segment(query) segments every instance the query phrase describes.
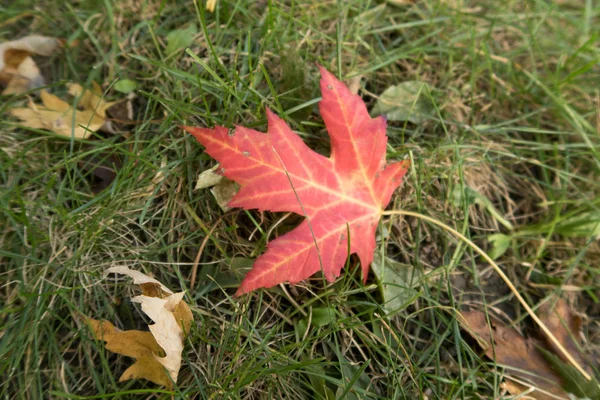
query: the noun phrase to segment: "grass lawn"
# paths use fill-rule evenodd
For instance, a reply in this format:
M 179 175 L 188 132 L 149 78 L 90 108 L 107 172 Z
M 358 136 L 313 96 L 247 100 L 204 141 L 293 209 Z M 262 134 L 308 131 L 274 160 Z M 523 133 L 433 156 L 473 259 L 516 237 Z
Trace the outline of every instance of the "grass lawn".
M 22 0 L 0 4 L 0 43 L 36 33 L 79 43 L 37 60 L 51 92 L 67 99 L 66 82 L 101 83 L 108 101 L 126 97 L 113 86 L 120 79 L 136 82 L 135 97 L 112 112 L 133 112 L 128 125 L 112 115 L 122 134 L 99 132 L 84 140 L 66 140 L 51 133 L 23 128 L 7 111 L 26 104 L 27 96 L 2 97 L 0 103 L 0 388 L 1 398 L 386 399 L 475 399 L 508 397 L 503 385 L 504 368 L 485 357 L 456 319 L 459 312 L 474 308 L 499 315 L 529 336 L 538 329 L 495 270 L 468 245 L 446 230 L 415 217 L 385 216 L 380 223 L 376 253 L 413 282 L 396 288 L 392 299 L 372 272 L 363 284 L 357 257 L 352 256 L 337 282 L 327 283 L 320 274 L 295 286 L 284 285 L 234 298 L 240 279 L 270 241 L 299 224 L 301 216 L 233 209 L 224 213 L 208 188 L 195 190 L 198 174 L 216 164 L 181 126 L 241 125 L 266 131 L 266 106 L 279 115 L 316 151 L 328 155 L 329 141 L 319 111 L 319 64 L 355 86 L 370 110 L 388 87 L 418 80 L 421 92 L 412 109 L 427 108 L 418 118 L 388 120 L 388 160 L 412 159 L 411 169 L 387 209 L 417 212 L 450 226 L 490 253 L 532 308 L 562 296 L 583 316 L 584 352 L 600 352 L 600 88 L 600 1 L 529 1 L 268 1 L 218 0 L 214 13 L 204 10 L 204 2 L 144 0 L 40 1 Z M 129 298 L 136 293 L 129 280 L 103 276 L 107 267 L 122 265 L 150 274 L 175 291 L 183 291 L 196 320 L 186 340 L 178 383 L 171 392 L 143 380 L 116 381 L 133 360 L 113 354 L 91 336 L 80 316 L 109 320 L 121 329 L 146 329 L 148 320 Z M 116 175 L 103 182 L 93 165 L 117 163 Z

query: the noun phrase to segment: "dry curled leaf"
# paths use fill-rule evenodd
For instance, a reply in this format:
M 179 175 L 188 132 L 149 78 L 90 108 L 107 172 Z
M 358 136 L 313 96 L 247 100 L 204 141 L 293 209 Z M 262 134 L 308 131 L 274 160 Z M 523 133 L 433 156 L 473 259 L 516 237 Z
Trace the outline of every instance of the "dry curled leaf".
M 564 299 L 560 299 L 554 304 L 548 302 L 542 305 L 539 310 L 540 318 L 568 352 L 581 366 L 586 366 L 587 362 L 581 353 L 580 348 L 577 344 L 581 330 L 582 324 L 581 318 L 572 311 Z M 566 362 L 563 356 L 554 343 L 543 336 L 544 341 L 547 348 Z M 592 372 L 592 368 L 587 368 L 588 372 Z
M 8 42 L 0 43 L 0 84 L 7 86 L 2 93 L 3 95 L 16 94 L 21 94 L 33 89 L 43 86 L 45 83 L 40 71 L 31 55 L 35 55 L 50 56 L 60 47 L 65 43 L 60 39 L 49 37 L 32 35 Z
M 533 386 L 534 390 L 527 395 L 538 400 L 568 398 L 567 390 L 573 386 L 565 373 L 564 368 L 571 368 L 570 365 L 559 366 L 551 361 L 551 357 L 564 360 L 563 356 L 556 346 L 541 333 L 539 338 L 532 337 L 525 338 L 514 328 L 490 319 L 489 324 L 485 314 L 479 311 L 462 312 L 459 321 L 463 326 L 485 351 L 486 356 L 506 368 L 505 374 L 513 381 L 504 386 L 511 394 L 518 395 Z M 569 308 L 564 300 L 559 299 L 552 308 L 548 302 L 540 307 L 539 316 L 543 322 L 577 362 L 590 372 L 589 366 L 580 351 L 577 342 L 581 327 L 581 321 Z M 589 391 L 594 385 L 591 381 L 584 389 Z M 574 368 L 572 373 L 579 374 Z M 585 381 L 581 374 L 581 380 Z
M 156 355 L 164 353 L 161 347 L 159 346 L 151 332 L 147 332 L 135 330 L 121 331 L 108 321 L 104 320 L 100 321 L 90 318 L 85 320 L 97 339 L 106 342 L 105 348 L 114 353 L 119 354 L 136 359 L 135 363 L 126 369 L 119 379 L 119 382 L 139 378 L 143 378 L 160 385 L 167 387 L 172 385 L 170 378 L 165 373 L 163 368 L 155 359 Z
M 131 379 L 143 378 L 168 388 L 172 388 L 172 382 L 176 382 L 182 360 L 183 340 L 191 328 L 193 317 L 188 305 L 182 300 L 184 292 L 174 293 L 160 282 L 138 271 L 132 270 L 126 267 L 115 267 L 107 269 L 107 273 L 114 273 L 126 275 L 133 278 L 135 284 L 139 285 L 143 294 L 132 298 L 133 302 L 140 303 L 142 309 L 154 322 L 149 328 L 151 332 L 146 332 L 133 330 L 121 331 L 108 321 L 100 321 L 90 318 L 85 319 L 97 339 L 106 342 L 106 350 L 137 359 L 119 378 L 119 382 Z
M 61 136 L 72 137 L 79 139 L 86 139 L 94 132 L 103 128 L 106 123 L 106 110 L 117 102 L 106 102 L 101 97 L 102 93 L 99 85 L 94 82 L 94 88 L 90 90 L 83 89 L 80 84 L 69 84 L 69 92 L 78 99 L 77 103 L 75 108 L 70 104 L 44 90 L 40 92 L 42 105 L 30 102 L 27 108 L 16 108 L 9 110 L 10 114 L 20 119 L 23 125 L 33 129 L 42 129 L 49 130 Z
M 556 374 L 548 364 L 543 355 L 537 348 L 537 343 L 531 338 L 525 338 L 514 328 L 491 320 L 489 325 L 485 314 L 479 311 L 462 312 L 460 321 L 466 329 L 478 342 L 484 350 L 487 357 L 493 360 L 498 364 L 507 367 L 506 374 L 510 376 L 514 376 L 523 381 L 530 381 L 537 391 L 529 395 L 537 399 L 553 399 L 553 397 L 544 395 L 536 389 L 541 389 L 554 395 L 566 397 L 566 393 L 560 387 L 561 378 Z M 509 387 L 518 388 L 523 391 L 524 387 L 514 383 Z
M 85 110 L 91 110 L 102 118 L 106 118 L 106 110 L 118 102 L 119 101 L 110 102 L 106 102 L 102 97 L 103 92 L 101 86 L 96 82 L 92 80 L 92 89 L 85 89 L 80 85 L 76 83 L 70 83 L 67 85 L 69 93 L 74 97 L 79 98 L 79 102 L 78 103 L 81 108 Z
M 239 189 L 239 185 L 232 181 L 217 173 L 219 166 L 217 165 L 200 173 L 197 179 L 196 185 L 194 190 L 209 188 L 211 188 L 211 192 L 220 208 L 225 212 L 231 209 L 228 204 L 237 193 Z

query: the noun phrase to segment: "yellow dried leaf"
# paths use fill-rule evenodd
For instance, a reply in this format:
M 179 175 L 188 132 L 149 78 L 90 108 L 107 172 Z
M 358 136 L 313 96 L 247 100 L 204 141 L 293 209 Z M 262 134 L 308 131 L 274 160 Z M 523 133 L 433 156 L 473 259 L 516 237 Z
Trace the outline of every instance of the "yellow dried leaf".
M 91 318 L 87 318 L 87 323 L 97 340 L 101 340 L 106 342 L 105 348 L 114 353 L 134 358 L 136 359 L 135 363 L 130 366 L 119 378 L 119 382 L 131 379 L 140 378 L 144 378 L 156 384 L 171 388 L 172 384 L 171 380 L 160 363 L 156 358 L 156 354 L 164 353 L 156 341 L 152 333 L 134 330 L 122 331 L 116 328 L 113 324 L 108 321 L 99 321 Z
M 84 89 L 80 84 L 68 84 L 69 92 L 78 99 L 76 106 L 82 109 L 76 109 L 66 102 L 44 90 L 40 93 L 42 105 L 30 103 L 28 108 L 18 108 L 8 111 L 14 116 L 20 119 L 24 125 L 34 129 L 46 129 L 54 132 L 62 136 L 86 139 L 94 132 L 104 127 L 106 123 L 106 110 L 117 102 L 107 102 L 103 100 L 100 86 L 93 81 L 93 90 Z
M 17 108 L 9 110 L 9 113 L 21 120 L 23 125 L 35 129 L 46 129 L 62 136 L 68 137 L 72 136 L 79 139 L 84 139 L 88 137 L 103 126 L 105 119 L 90 110 L 78 110 L 74 109 L 67 103 L 42 89 L 41 96 L 43 105 L 36 104 L 31 102 L 29 104 L 29 108 Z
M 69 93 L 73 96 L 79 99 L 79 105 L 85 110 L 90 110 L 101 116 L 102 118 L 106 118 L 106 110 L 119 101 L 111 102 L 107 102 L 103 100 L 101 87 L 97 82 L 93 81 L 92 83 L 93 89 L 85 89 L 80 85 L 76 83 L 70 83 L 67 85 Z
M 217 0 L 207 0 L 206 5 L 206 10 L 208 10 L 210 12 L 214 12 L 216 6 Z
M 143 332 L 134 330 L 126 331 L 120 331 L 107 321 L 86 320 L 97 339 L 106 341 L 106 348 L 113 352 L 135 358 L 136 362 L 123 373 L 119 381 L 138 378 L 143 378 L 164 386 L 171 388 L 173 382 L 177 382 L 177 377 L 182 361 L 183 341 L 191 326 L 193 316 L 189 307 L 183 300 L 183 292 L 175 294 L 156 279 L 149 277 L 141 272 L 132 270 L 126 267 L 112 267 L 107 272 L 126 275 L 134 279 L 134 283 L 138 284 L 142 289 L 143 294 L 132 298 L 132 301 L 140 303 L 142 309 L 154 322 L 149 328 L 151 332 Z
M 44 85 L 44 80 L 40 73 L 39 69 L 31 57 L 31 55 L 38 55 L 49 56 L 54 53 L 57 48 L 63 45 L 64 41 L 54 38 L 42 36 L 28 36 L 17 40 L 0 43 L 0 83 L 7 86 L 2 93 L 3 95 L 24 93 L 30 90 Z
M 48 109 L 60 112 L 67 112 L 71 110 L 71 106 L 67 103 L 56 96 L 51 94 L 45 90 L 41 90 L 40 97 L 42 101 L 43 106 Z

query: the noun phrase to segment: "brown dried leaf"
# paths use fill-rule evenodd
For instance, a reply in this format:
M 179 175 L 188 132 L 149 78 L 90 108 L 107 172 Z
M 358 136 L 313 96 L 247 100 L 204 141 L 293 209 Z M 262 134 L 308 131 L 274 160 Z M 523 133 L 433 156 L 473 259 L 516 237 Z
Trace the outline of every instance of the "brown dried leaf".
M 8 79 L 6 86 L 2 93 L 4 95 L 21 94 L 33 89 L 43 86 L 45 83 L 44 79 L 40 72 L 40 71 L 35 62 L 31 57 L 26 57 L 10 75 L 6 75 Z M 2 76 L 1 71 L 0 76 Z
M 591 374 L 594 373 L 581 353 L 576 341 L 581 331 L 582 322 L 581 318 L 573 313 L 564 299 L 560 298 L 552 307 L 552 302 L 547 302 L 540 307 L 539 312 L 540 318 L 549 329 L 573 358 Z M 547 339 L 546 335 L 541 335 L 544 340 L 545 347 L 562 359 L 563 361 L 568 362 L 552 341 Z
M 94 335 L 97 339 L 106 342 L 105 348 L 114 353 L 137 359 L 119 378 L 119 382 L 140 377 L 151 381 L 154 383 L 170 388 L 173 384 L 154 355 L 163 355 L 164 353 L 162 349 L 155 340 L 152 333 L 134 330 L 122 331 L 118 329 L 111 323 L 105 320 L 99 321 L 88 317 L 86 321 Z
M 138 378 L 143 378 L 164 386 L 171 388 L 172 382 L 176 382 L 182 360 L 183 340 L 191 327 L 193 316 L 187 304 L 182 300 L 184 293 L 174 293 L 158 281 L 138 271 L 131 270 L 126 267 L 112 267 L 107 272 L 123 274 L 133 278 L 135 283 L 141 286 L 143 294 L 132 298 L 132 301 L 140 303 L 143 311 L 155 322 L 149 326 L 150 332 L 144 332 L 132 330 L 122 332 L 107 321 L 98 321 L 88 317 L 87 322 L 97 339 L 105 341 L 107 349 L 116 353 L 135 358 L 136 362 L 123 373 L 119 381 Z
M 3 95 L 14 94 L 20 94 L 44 85 L 45 83 L 38 67 L 30 56 L 35 55 L 50 56 L 60 47 L 64 44 L 64 40 L 48 37 L 35 35 L 26 37 L 13 41 L 0 43 L 0 83 L 7 86 L 2 93 Z
M 567 394 L 560 386 L 562 380 L 560 376 L 555 373 L 537 347 L 538 343 L 533 338 L 525 338 L 514 328 L 491 321 L 489 326 L 484 313 L 477 311 L 462 312 L 461 323 L 466 329 L 479 343 L 484 348 L 486 356 L 499 364 L 507 367 L 507 374 L 516 377 L 522 381 L 531 382 L 533 387 L 541 389 L 549 394 L 542 393 L 538 390 L 531 392 L 529 396 L 536 399 L 556 399 L 558 395 L 561 398 L 567 398 Z M 508 387 L 519 388 L 517 384 Z

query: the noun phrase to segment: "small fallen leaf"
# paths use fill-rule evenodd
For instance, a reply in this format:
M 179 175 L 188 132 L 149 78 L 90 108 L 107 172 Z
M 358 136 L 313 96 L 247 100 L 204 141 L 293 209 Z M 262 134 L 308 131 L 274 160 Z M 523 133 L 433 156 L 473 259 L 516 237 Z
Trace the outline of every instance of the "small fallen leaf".
M 117 328 L 111 323 L 105 320 L 99 321 L 88 317 L 86 321 L 92 331 L 97 339 L 106 342 L 105 348 L 111 352 L 129 357 L 135 358 L 136 362 L 126 369 L 119 379 L 120 382 L 132 379 L 143 378 L 162 386 L 171 387 L 172 385 L 171 381 L 160 364 L 156 360 L 155 356 L 164 354 L 163 349 L 159 346 L 151 332 L 147 332 L 134 330 L 122 331 Z
M 165 353 L 165 357 L 154 357 L 158 362 L 166 368 L 172 380 L 176 382 L 182 359 L 181 355 L 183 350 L 183 332 L 181 322 L 177 320 L 174 312 L 176 307 L 182 300 L 185 293 L 181 292 L 169 296 L 163 299 L 159 298 L 142 295 L 132 298 L 133 302 L 140 303 L 142 309 L 155 323 L 149 326 L 149 328 L 156 341 Z
M 527 395 L 535 399 L 555 399 L 557 395 L 567 399 L 565 389 L 574 394 L 590 398 L 596 398 L 600 392 L 596 379 L 588 380 L 572 366 L 565 363 L 561 351 L 542 333 L 538 339 L 531 337 L 525 338 L 514 328 L 491 320 L 489 325 L 485 314 L 479 311 L 461 312 L 460 324 L 479 342 L 487 357 L 506 368 L 507 376 L 516 378 L 521 382 L 531 382 L 535 390 Z M 576 343 L 581 327 L 581 321 L 569 308 L 563 299 L 559 299 L 552 309 L 547 302 L 539 308 L 539 317 L 574 359 L 591 374 L 592 370 L 580 351 Z M 505 386 L 511 394 L 517 395 L 529 388 L 519 383 L 512 382 Z
M 507 251 L 510 246 L 512 241 L 512 237 L 507 235 L 501 234 L 492 234 L 487 237 L 488 242 L 493 246 L 489 254 L 492 259 L 495 260 L 501 256 Z
M 8 112 L 21 120 L 23 125 L 33 129 L 44 129 L 69 138 L 86 139 L 94 132 L 106 126 L 106 110 L 117 102 L 107 102 L 102 99 L 100 86 L 93 81 L 94 90 L 83 89 L 80 84 L 68 84 L 69 93 L 78 99 L 77 105 L 81 110 L 74 108 L 68 103 L 44 90 L 40 92 L 42 105 L 30 102 L 27 108 L 15 108 Z
M 544 303 L 539 310 L 539 317 L 573 358 L 582 366 L 587 366 L 588 362 L 583 356 L 577 343 L 580 339 L 579 337 L 582 327 L 582 319 L 572 311 L 565 300 L 561 298 L 554 303 L 550 302 Z M 553 342 L 549 340 L 545 335 L 541 335 L 547 348 L 566 362 L 567 361 Z M 587 372 L 592 374 L 592 369 L 587 367 Z
M 222 175 L 217 173 L 216 171 L 219 167 L 218 164 L 213 167 L 209 169 L 202 171 L 198 176 L 195 188 L 193 189 L 196 190 L 210 188 L 220 183 L 227 178 Z
M 44 85 L 45 81 L 31 55 L 35 55 L 50 56 L 60 47 L 64 44 L 63 40 L 51 37 L 39 36 L 27 36 L 17 40 L 0 43 L 0 84 L 7 85 L 2 93 L 3 95 L 16 94 L 21 94 Z
M 121 331 L 108 321 L 100 321 L 90 318 L 86 318 L 87 323 L 97 339 L 106 342 L 106 350 L 137 359 L 119 378 L 119 382 L 131 379 L 143 378 L 172 389 L 172 382 L 177 382 L 177 376 L 182 363 L 183 340 L 189 331 L 193 320 L 193 316 L 187 304 L 182 300 L 184 293 L 174 293 L 160 282 L 138 271 L 132 270 L 126 267 L 114 267 L 108 269 L 106 273 L 114 273 L 126 275 L 133 278 L 135 284 L 139 285 L 143 294 L 132 298 L 133 302 L 140 303 L 142 309 L 154 322 L 149 328 L 151 332 L 145 332 L 133 330 Z
M 214 12 L 216 6 L 217 0 L 207 0 L 206 5 L 206 10 L 208 10 L 210 12 Z
M 178 29 L 171 31 L 167 36 L 167 44 L 165 52 L 169 55 L 192 44 L 194 40 L 194 37 L 197 33 L 197 28 L 195 24 L 189 24 L 186 28 Z
M 78 110 L 74 109 L 67 103 L 43 89 L 40 94 L 42 105 L 37 104 L 30 102 L 28 108 L 16 108 L 9 110 L 10 114 L 20 119 L 23 125 L 33 129 L 42 129 L 49 130 L 59 135 L 67 137 L 73 137 L 79 139 L 84 139 L 90 136 L 92 132 L 99 130 L 104 123 L 104 119 L 90 110 Z
M 38 68 L 34 60 L 30 57 L 26 57 L 18 66 L 7 84 L 1 95 L 21 94 L 45 85 L 45 81 Z
M 528 395 L 539 400 L 553 399 L 554 398 L 543 394 L 537 390 L 538 388 L 557 396 L 568 396 L 560 386 L 561 379 L 548 364 L 543 355 L 537 348 L 537 342 L 530 338 L 523 337 L 515 328 L 501 324 L 491 320 L 489 325 L 485 314 L 479 311 L 462 312 L 459 321 L 466 329 L 479 343 L 484 350 L 487 357 L 493 360 L 498 364 L 506 367 L 506 375 L 514 376 L 523 381 L 530 381 L 536 390 Z M 511 386 L 518 389 L 519 393 L 510 393 L 518 394 L 527 388 L 516 384 Z
M 383 256 L 376 250 L 371 267 L 375 275 L 380 286 L 384 303 L 381 305 L 387 315 L 391 316 L 397 313 L 418 297 L 419 293 L 416 289 L 418 286 L 418 281 L 420 274 L 410 265 L 402 264 L 390 258 Z
M 128 276 L 133 279 L 133 284 L 141 286 L 146 284 L 157 285 L 161 290 L 167 294 L 172 294 L 174 293 L 159 281 L 141 272 L 134 270 L 132 270 L 125 266 L 117 266 L 109 268 L 106 272 L 106 275 L 113 273 L 124 275 Z
M 92 111 L 101 117 L 106 118 L 106 110 L 120 101 L 107 102 L 102 98 L 103 94 L 101 86 L 96 82 L 92 80 L 92 89 L 85 89 L 80 85 L 76 83 L 71 83 L 67 84 L 68 90 L 71 95 L 79 99 L 78 104 L 82 109 Z
M 239 191 L 239 185 L 235 182 L 227 179 L 216 185 L 210 190 L 220 208 L 225 212 L 226 212 L 232 209 L 228 205 L 229 203 Z
M 338 315 L 335 309 L 331 307 L 314 307 L 311 311 L 310 321 L 313 326 L 320 327 L 326 326 L 335 323 L 338 319 Z
M 391 86 L 382 93 L 377 100 L 376 104 L 371 113 L 373 116 L 380 115 L 385 115 L 387 120 L 392 121 L 408 121 L 417 124 L 424 122 L 435 116 L 435 109 L 431 101 L 428 97 L 428 93 L 432 90 L 428 84 L 418 81 L 407 81 L 397 85 Z
M 217 165 L 212 168 L 206 170 L 199 174 L 195 188 L 195 190 L 207 188 L 211 188 L 211 192 L 220 208 L 226 212 L 232 208 L 227 205 L 237 193 L 239 190 L 239 185 L 233 181 L 226 178 L 222 175 L 216 172 L 220 166 Z
M 122 93 L 127 94 L 133 91 L 137 88 L 137 84 L 135 81 L 128 79 L 122 79 L 115 83 L 114 88 L 117 91 Z

